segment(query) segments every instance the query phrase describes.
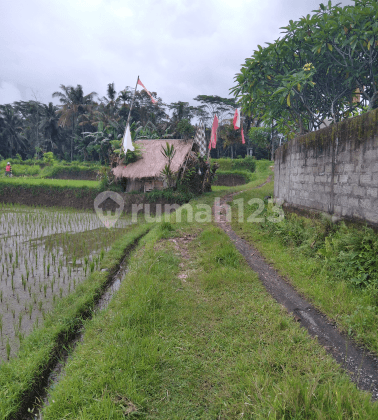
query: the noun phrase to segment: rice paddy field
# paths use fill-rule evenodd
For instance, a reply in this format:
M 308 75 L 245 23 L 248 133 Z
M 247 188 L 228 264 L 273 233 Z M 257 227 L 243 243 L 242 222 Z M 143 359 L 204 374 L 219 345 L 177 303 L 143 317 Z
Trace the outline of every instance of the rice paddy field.
M 130 221 L 120 218 L 113 229 L 106 229 L 95 213 L 70 210 L 46 210 L 17 206 L 0 205 L 0 363 L 16 355 L 20 344 L 26 335 L 35 327 L 40 326 L 46 315 L 58 300 L 72 292 L 88 275 L 98 268 L 102 259 L 114 241 L 130 229 Z

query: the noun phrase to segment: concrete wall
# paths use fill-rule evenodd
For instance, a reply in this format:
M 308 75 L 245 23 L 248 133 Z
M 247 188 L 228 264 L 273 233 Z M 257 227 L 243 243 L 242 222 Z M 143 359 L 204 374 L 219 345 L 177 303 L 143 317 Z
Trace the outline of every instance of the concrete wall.
M 275 156 L 275 173 L 274 192 L 275 198 L 289 206 L 326 212 L 337 217 L 362 220 L 378 225 L 378 109 L 363 115 L 345 120 L 332 126 L 295 138 L 277 150 Z

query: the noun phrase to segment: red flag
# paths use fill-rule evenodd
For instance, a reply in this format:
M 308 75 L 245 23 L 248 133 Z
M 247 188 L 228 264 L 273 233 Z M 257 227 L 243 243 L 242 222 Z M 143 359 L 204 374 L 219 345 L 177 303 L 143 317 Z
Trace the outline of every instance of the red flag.
M 237 108 L 235 111 L 234 120 L 233 118 L 234 129 L 236 130 L 240 128 L 240 112 Z
M 154 104 L 158 102 L 152 97 L 152 96 L 149 91 L 148 91 L 140 80 L 139 78 L 137 83 L 143 87 L 143 88 L 150 97 L 151 99 Z
M 218 119 L 216 115 L 215 114 L 212 127 L 212 131 L 209 145 L 209 149 L 217 147 L 216 146 L 217 137 Z

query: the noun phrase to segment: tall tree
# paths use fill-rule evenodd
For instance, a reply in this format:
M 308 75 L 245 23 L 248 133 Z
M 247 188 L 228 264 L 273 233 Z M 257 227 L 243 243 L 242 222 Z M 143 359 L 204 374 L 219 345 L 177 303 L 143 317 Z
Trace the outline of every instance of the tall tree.
M 48 105 L 43 104 L 42 116 L 39 128 L 40 128 L 44 135 L 45 140 L 44 144 L 46 151 L 55 151 L 52 149 L 59 149 L 59 126 L 58 107 L 54 105 L 51 101 Z M 59 151 L 62 152 L 62 149 Z
M 374 54 L 369 52 L 375 42 L 377 7 L 377 3 L 366 0 L 360 1 L 356 0 L 356 7 L 348 6 L 343 8 L 321 5 L 319 10 L 312 16 L 308 15 L 302 18 L 298 22 L 290 21 L 288 26 L 284 27 L 285 33 L 284 37 L 275 41 L 263 49 L 260 45 L 251 58 L 247 59 L 240 72 L 235 78 L 237 83 L 230 91 L 241 101 L 244 111 L 259 116 L 267 126 L 274 118 L 277 122 L 280 132 L 292 137 L 296 134 L 319 128 L 326 118 L 336 122 L 350 115 L 357 110 L 361 110 L 364 104 L 352 100 L 357 87 L 366 92 L 365 97 L 374 102 L 377 65 Z M 351 25 L 355 30 L 354 35 L 348 36 Z M 348 27 L 343 25 L 349 21 Z M 358 33 L 360 44 L 356 38 Z M 360 7 L 362 3 L 367 7 Z
M 75 88 L 71 86 L 66 86 L 62 84 L 60 87 L 63 92 L 58 91 L 53 93 L 52 97 L 58 97 L 62 105 L 60 106 L 59 115 L 60 115 L 59 124 L 63 127 L 71 127 L 72 130 L 71 135 L 71 161 L 73 158 L 73 142 L 75 135 L 76 128 L 78 125 L 78 121 L 79 115 L 84 114 L 93 104 L 93 99 L 96 93 L 94 92 L 84 95 L 82 86 L 80 84 Z
M 336 66 L 343 68 L 347 76 L 347 81 L 354 87 L 358 87 L 358 92 L 368 104 L 368 109 L 378 108 L 378 2 L 371 0 L 355 0 L 355 6 L 346 6 L 342 8 L 337 5 L 333 6 L 329 0 L 328 5 L 321 4 L 319 9 L 310 21 L 317 26 L 314 32 L 314 41 L 313 51 L 321 56 L 325 55 Z
M 12 158 L 14 153 L 20 153 L 24 154 L 27 149 L 27 145 L 25 139 L 22 135 L 22 121 L 19 115 L 15 111 L 11 105 L 6 105 L 4 106 L 0 106 L 0 115 L 2 130 L 0 134 L 3 141 L 4 147 L 3 151 L 7 156 L 9 153 Z

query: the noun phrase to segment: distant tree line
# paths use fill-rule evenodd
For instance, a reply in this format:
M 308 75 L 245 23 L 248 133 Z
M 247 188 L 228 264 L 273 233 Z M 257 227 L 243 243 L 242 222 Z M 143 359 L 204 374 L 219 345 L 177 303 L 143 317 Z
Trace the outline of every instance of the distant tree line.
M 44 152 L 53 152 L 58 159 L 71 160 L 98 161 L 108 163 L 111 141 L 122 138 L 129 113 L 134 90 L 128 87 L 118 93 L 113 83 L 108 83 L 106 96 L 100 98 L 96 92 L 84 93 L 82 85 L 72 86 L 60 85 L 60 90 L 51 95 L 59 99 L 60 105 L 44 104 L 36 100 L 22 101 L 0 106 L 0 154 L 2 158 L 12 158 L 18 154 L 23 158 L 40 158 Z M 207 139 L 209 137 L 214 114 L 217 114 L 221 122 L 218 137 L 217 149 L 212 151 L 213 157 L 246 155 L 246 146 L 241 144 L 240 130 L 236 131 L 232 129 L 232 119 L 236 105 L 236 100 L 217 96 L 200 95 L 193 99 L 199 102 L 199 106 L 190 106 L 188 102 L 179 101 L 167 105 L 153 92 L 152 94 L 157 101 L 154 105 L 145 91 L 137 91 L 130 118 L 133 139 L 180 138 L 185 139 L 195 137 L 195 127 L 192 122 L 195 117 L 205 123 Z M 247 118 L 244 122 L 246 130 L 252 123 Z

